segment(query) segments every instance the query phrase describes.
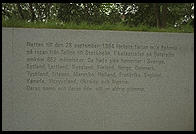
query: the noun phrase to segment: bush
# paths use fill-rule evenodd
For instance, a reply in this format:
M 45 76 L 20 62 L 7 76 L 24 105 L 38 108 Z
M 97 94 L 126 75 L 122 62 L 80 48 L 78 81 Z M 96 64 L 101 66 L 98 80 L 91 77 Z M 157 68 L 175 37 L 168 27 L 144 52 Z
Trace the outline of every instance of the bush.
M 20 20 L 16 19 L 12 19 L 6 20 L 2 18 L 2 26 L 5 27 L 14 27 L 39 28 L 47 28 L 66 29 L 80 29 L 99 30 L 110 30 L 129 31 L 140 31 L 159 32 L 182 32 L 189 33 L 194 32 L 194 28 L 190 25 L 187 24 L 182 26 L 181 28 L 170 27 L 166 28 L 159 29 L 155 27 L 151 27 L 144 25 L 139 25 L 134 27 L 122 23 L 110 24 L 112 23 L 96 24 L 88 24 L 88 23 L 84 21 L 80 23 L 77 24 L 73 22 L 67 22 L 67 23 L 59 21 L 60 20 L 51 20 L 47 22 L 27 22 Z

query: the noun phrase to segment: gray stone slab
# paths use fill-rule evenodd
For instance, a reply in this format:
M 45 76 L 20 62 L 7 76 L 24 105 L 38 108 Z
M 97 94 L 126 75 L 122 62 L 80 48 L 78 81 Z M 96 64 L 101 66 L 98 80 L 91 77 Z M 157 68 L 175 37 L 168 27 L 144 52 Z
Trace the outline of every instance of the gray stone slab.
M 74 130 L 94 130 L 98 131 L 103 130 L 175 130 L 194 130 L 194 34 L 190 33 L 170 33 L 148 32 L 112 31 L 90 30 L 71 30 L 49 29 L 17 28 L 2 28 L 2 73 L 2 90 L 2 126 L 4 131 L 24 131 L 28 130 L 35 131 L 39 130 L 43 131 Z

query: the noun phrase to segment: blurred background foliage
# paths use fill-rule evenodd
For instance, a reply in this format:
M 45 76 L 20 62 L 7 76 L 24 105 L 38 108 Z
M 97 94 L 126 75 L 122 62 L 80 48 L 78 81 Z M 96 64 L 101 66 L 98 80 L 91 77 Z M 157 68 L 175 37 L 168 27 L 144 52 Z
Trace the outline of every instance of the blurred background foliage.
M 16 20 L 20 20 L 24 22 L 35 23 L 45 23 L 56 22 L 57 25 L 60 25 L 64 23 L 70 23 L 79 24 L 84 23 L 90 25 L 97 25 L 110 24 L 112 25 L 117 24 L 121 24 L 128 27 L 136 27 L 140 26 L 151 27 L 155 27 L 159 29 L 163 28 L 174 27 L 179 29 L 185 26 L 188 27 L 194 28 L 194 3 L 2 3 L 2 18 L 3 22 L 10 21 L 15 22 Z

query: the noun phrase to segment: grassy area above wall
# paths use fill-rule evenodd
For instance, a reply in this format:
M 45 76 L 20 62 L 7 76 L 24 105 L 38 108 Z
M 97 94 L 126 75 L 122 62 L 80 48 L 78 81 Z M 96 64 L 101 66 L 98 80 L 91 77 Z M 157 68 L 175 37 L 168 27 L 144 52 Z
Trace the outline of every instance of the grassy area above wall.
M 144 25 L 140 25 L 136 27 L 131 27 L 127 25 L 119 24 L 100 24 L 102 25 L 89 24 L 85 22 L 82 22 L 78 24 L 74 23 L 64 23 L 56 21 L 51 21 L 46 23 L 42 22 L 27 22 L 19 20 L 6 20 L 8 21 L 3 20 L 2 22 L 2 26 L 5 27 L 10 27 L 29 28 L 43 28 L 62 29 L 78 29 L 97 30 L 107 30 L 126 31 L 139 31 L 158 32 L 179 32 L 188 33 L 192 33 L 194 32 L 194 28 L 192 26 L 188 25 L 184 25 L 184 26 L 180 28 L 176 28 L 172 27 L 164 28 L 159 29 L 155 27 L 149 27 Z

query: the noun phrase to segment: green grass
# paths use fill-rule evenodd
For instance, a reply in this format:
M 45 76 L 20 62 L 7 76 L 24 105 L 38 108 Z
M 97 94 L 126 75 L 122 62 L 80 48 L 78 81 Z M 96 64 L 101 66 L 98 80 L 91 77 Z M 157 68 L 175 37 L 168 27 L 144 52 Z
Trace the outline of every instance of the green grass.
M 178 32 L 189 33 L 193 33 L 194 31 L 193 27 L 189 26 L 191 25 L 186 25 L 180 28 L 176 28 L 172 27 L 159 29 L 155 27 L 149 27 L 144 25 L 140 25 L 136 27 L 131 27 L 126 25 L 120 24 L 105 24 L 99 25 L 91 24 L 91 25 L 85 22 L 81 22 L 80 24 L 72 23 L 62 23 L 58 21 L 51 21 L 46 23 L 42 22 L 37 22 L 35 23 L 31 22 L 27 22 L 19 20 L 6 20 L 8 21 L 3 20 L 2 22 L 2 26 L 4 27 L 8 27 L 29 28 L 45 28 L 64 29 L 78 29 L 97 30 L 107 30 L 126 31 L 138 31 L 157 32 Z

